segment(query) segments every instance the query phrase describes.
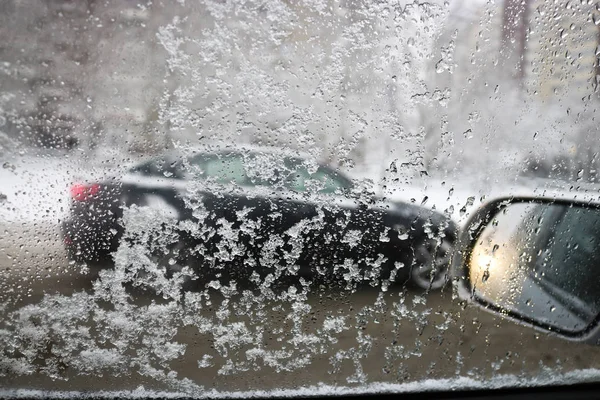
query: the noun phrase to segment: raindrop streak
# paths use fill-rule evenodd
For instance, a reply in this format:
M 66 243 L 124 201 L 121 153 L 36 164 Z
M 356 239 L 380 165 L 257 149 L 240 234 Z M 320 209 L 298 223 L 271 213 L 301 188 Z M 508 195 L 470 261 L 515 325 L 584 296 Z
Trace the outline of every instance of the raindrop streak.
M 490 275 L 490 273 L 488 269 L 486 269 L 483 274 L 482 277 L 482 282 L 484 282 L 484 283 L 489 279 Z

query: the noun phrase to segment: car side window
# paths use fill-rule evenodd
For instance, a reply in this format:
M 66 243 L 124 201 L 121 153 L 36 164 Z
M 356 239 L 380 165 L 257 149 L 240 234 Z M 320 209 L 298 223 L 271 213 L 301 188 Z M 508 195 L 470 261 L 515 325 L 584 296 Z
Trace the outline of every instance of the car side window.
M 289 186 L 292 190 L 300 192 L 315 192 L 327 194 L 332 194 L 339 190 L 347 187 L 347 185 L 340 179 L 322 168 L 319 168 L 316 172 L 311 174 L 305 166 L 299 166 L 289 179 Z
M 221 157 L 217 156 L 206 158 L 202 166 L 205 178 L 212 179 L 219 183 L 226 184 L 232 183 L 240 185 L 248 185 L 248 180 L 245 172 L 243 159 L 237 155 L 226 155 Z
M 280 186 L 283 182 L 284 178 L 289 172 L 286 160 L 277 154 L 261 153 L 247 153 L 243 154 L 244 168 L 248 181 L 248 185 L 255 186 L 271 187 L 275 188 Z
M 196 156 L 190 159 L 188 168 L 194 177 L 201 179 L 212 179 L 219 183 L 223 184 L 234 183 L 243 186 L 275 186 L 280 180 L 281 172 L 270 164 L 262 165 L 256 161 L 260 158 L 253 154 L 249 155 L 237 154 L 213 155 L 202 155 Z
M 178 162 L 162 158 L 158 159 L 152 160 L 135 167 L 130 170 L 132 173 L 139 174 L 145 176 L 151 176 L 173 178 L 181 178 L 181 172 L 179 167 Z

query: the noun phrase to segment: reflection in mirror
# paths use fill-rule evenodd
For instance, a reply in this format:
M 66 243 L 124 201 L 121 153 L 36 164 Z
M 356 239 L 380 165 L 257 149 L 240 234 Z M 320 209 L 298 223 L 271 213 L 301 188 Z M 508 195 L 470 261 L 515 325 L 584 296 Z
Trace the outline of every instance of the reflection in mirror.
M 600 210 L 569 205 L 530 203 L 513 203 L 502 209 L 483 230 L 472 251 L 469 266 L 469 280 L 474 294 L 505 311 L 516 313 L 535 322 L 561 331 L 574 333 L 585 330 L 600 312 Z

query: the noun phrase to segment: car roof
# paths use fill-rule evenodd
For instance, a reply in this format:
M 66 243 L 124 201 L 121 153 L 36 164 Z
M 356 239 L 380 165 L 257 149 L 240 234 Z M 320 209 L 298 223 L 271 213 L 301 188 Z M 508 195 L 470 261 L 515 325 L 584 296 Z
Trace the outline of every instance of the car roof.
M 295 149 L 283 147 L 269 146 L 262 146 L 250 144 L 245 144 L 223 143 L 218 142 L 216 143 L 210 143 L 199 146 L 179 147 L 167 152 L 174 157 L 185 156 L 190 156 L 195 154 L 226 153 L 230 152 L 245 153 L 267 154 L 274 155 L 284 158 L 299 158 L 323 164 L 314 155 Z

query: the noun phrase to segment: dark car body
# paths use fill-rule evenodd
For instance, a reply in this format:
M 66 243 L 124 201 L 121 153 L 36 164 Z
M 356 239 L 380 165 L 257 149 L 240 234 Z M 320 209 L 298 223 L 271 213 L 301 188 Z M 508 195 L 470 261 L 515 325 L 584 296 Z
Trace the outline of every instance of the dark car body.
M 137 165 L 122 176 L 94 184 L 77 186 L 72 191 L 70 215 L 63 225 L 64 237 L 69 256 L 76 261 L 94 263 L 109 261 L 119 245 L 124 231 L 122 220 L 124 210 L 133 205 L 154 207 L 171 214 L 178 227 L 177 257 L 201 275 L 211 275 L 211 270 L 247 277 L 257 270 L 264 274 L 284 270 L 286 274 L 352 280 L 377 280 L 391 277 L 397 280 L 407 280 L 419 266 L 429 263 L 436 268 L 445 268 L 457 232 L 454 223 L 443 215 L 428 209 L 409 204 L 387 201 L 357 190 L 349 179 L 333 169 L 293 154 L 239 149 L 220 149 L 183 154 L 170 153 Z M 439 288 L 438 280 L 430 286 L 422 280 L 418 285 Z M 445 279 L 446 270 L 439 271 Z

